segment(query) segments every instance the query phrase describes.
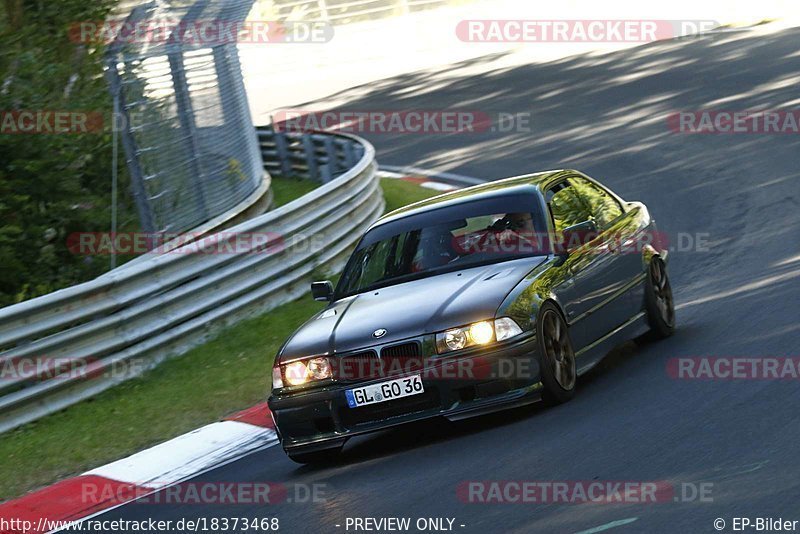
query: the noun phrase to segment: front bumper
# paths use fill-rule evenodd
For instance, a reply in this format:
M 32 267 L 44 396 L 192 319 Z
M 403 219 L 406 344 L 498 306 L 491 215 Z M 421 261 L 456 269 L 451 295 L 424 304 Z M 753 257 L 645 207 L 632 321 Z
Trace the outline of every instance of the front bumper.
M 518 339 L 453 356 L 428 361 L 430 366 L 422 373 L 408 372 L 350 383 L 334 383 L 303 391 L 273 394 L 268 401 L 284 449 L 304 452 L 339 447 L 350 437 L 418 420 L 439 416 L 457 418 L 492 410 L 515 401 L 532 400 L 540 393 L 540 377 L 535 338 L 532 334 L 526 333 Z M 348 407 L 345 395 L 346 390 L 377 383 L 412 374 L 422 374 L 424 393 L 379 403 L 353 408 Z

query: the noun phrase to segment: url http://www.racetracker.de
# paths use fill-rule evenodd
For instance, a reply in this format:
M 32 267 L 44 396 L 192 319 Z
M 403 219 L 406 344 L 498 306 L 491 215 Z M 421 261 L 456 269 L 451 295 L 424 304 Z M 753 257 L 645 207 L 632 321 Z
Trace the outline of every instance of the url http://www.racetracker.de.
M 183 518 L 176 520 L 156 520 L 152 519 L 132 520 L 116 519 L 112 520 L 88 519 L 77 521 L 52 520 L 44 518 L 40 518 L 36 521 L 13 518 L 0 518 L 0 531 L 29 533 L 36 532 L 50 532 L 56 530 L 65 530 L 95 532 L 251 532 L 263 532 L 278 531 L 280 527 L 279 519 L 274 517 L 255 518 L 239 517 L 211 517 Z

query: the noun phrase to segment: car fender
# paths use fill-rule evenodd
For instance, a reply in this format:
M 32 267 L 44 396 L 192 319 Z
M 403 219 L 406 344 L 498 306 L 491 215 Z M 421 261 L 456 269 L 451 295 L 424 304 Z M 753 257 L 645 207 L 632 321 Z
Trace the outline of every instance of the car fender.
M 536 318 L 543 303 L 549 300 L 554 302 L 563 311 L 562 305 L 557 295 L 553 290 L 553 278 L 546 273 L 554 273 L 553 268 L 557 266 L 560 259 L 556 256 L 551 255 L 543 262 L 538 265 L 523 278 L 506 297 L 496 312 L 496 317 L 509 317 L 516 321 L 524 331 L 534 331 Z

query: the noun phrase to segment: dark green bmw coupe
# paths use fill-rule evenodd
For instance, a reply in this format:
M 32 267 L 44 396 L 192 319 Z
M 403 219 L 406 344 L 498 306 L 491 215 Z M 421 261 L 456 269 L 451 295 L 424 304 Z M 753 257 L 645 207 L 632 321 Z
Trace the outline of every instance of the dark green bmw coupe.
M 649 331 L 657 338 L 672 334 L 676 320 L 667 269 L 667 246 L 644 204 L 626 201 L 579 171 L 558 170 L 501 180 L 443 194 L 389 213 L 371 226 L 357 245 L 335 289 L 330 282 L 314 282 L 313 296 L 330 304 L 298 329 L 283 345 L 275 361 L 270 406 L 283 447 L 291 459 L 304 463 L 331 460 L 351 436 L 430 417 L 463 418 L 542 399 L 552 403 L 563 403 L 573 397 L 577 378 L 598 363 L 614 344 Z

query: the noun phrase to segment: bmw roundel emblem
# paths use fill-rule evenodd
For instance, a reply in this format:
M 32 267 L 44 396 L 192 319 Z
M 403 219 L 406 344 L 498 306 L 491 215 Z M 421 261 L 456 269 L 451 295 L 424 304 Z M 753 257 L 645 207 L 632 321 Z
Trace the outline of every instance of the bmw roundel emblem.
M 386 335 L 387 331 L 387 330 L 382 328 L 373 332 L 373 337 L 378 338 L 380 338 Z

